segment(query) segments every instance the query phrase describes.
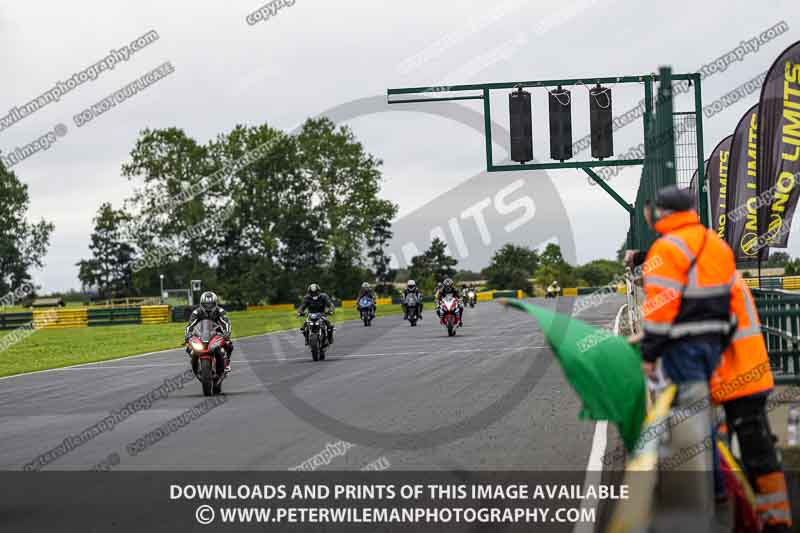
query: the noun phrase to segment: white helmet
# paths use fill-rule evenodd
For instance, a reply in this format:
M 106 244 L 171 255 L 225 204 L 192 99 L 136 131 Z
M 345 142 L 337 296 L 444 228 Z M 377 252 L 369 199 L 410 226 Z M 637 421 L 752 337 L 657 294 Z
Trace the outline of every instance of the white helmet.
M 415 280 L 411 279 L 407 281 L 407 287 L 410 289 L 416 288 L 416 284 Z

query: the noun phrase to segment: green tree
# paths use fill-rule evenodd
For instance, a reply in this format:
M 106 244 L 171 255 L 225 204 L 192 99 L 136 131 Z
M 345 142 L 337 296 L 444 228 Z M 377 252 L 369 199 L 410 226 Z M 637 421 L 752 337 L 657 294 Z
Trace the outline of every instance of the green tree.
M 391 259 L 386 252 L 393 234 L 391 230 L 391 225 L 389 220 L 384 218 L 375 221 L 372 228 L 372 232 L 367 238 L 368 251 L 367 255 L 370 259 L 377 284 L 376 290 L 379 294 L 386 295 L 394 292 L 392 284 L 397 275 L 397 271 L 390 268 L 390 263 Z
M 620 262 L 603 259 L 597 259 L 579 267 L 575 268 L 575 274 L 578 280 L 589 286 L 602 286 L 608 284 L 616 277 L 620 275 L 624 272 L 624 267 Z
M 362 144 L 356 140 L 351 130 L 345 126 L 336 126 L 329 118 L 307 119 L 296 137 L 301 173 L 311 184 L 313 202 L 316 206 L 314 212 L 318 222 L 315 229 L 325 244 L 331 282 L 339 294 L 348 294 L 358 289 L 347 280 L 346 270 L 363 268 L 362 253 L 368 238 L 373 236 L 376 223 L 384 222 L 388 227 L 397 210 L 396 206 L 378 196 L 382 179 L 380 168 L 382 162 L 366 152 Z
M 437 282 L 441 282 L 446 278 L 452 278 L 456 272 L 455 267 L 458 263 L 457 260 L 448 254 L 446 243 L 437 237 L 432 240 L 429 248 L 425 253 L 431 272 Z
M 774 268 L 785 267 L 791 262 L 791 258 L 789 254 L 785 252 L 771 251 L 769 257 L 765 266 Z
M 800 258 L 796 258 L 789 261 L 785 266 L 785 270 L 784 274 L 788 276 L 789 275 L 796 275 L 800 274 Z M 752 277 L 750 276 L 742 275 L 745 277 Z
M 185 273 L 190 279 L 204 279 L 212 258 L 209 239 L 214 230 L 215 215 L 224 203 L 225 191 L 230 182 L 230 177 L 218 180 L 208 178 L 220 165 L 209 153 L 208 147 L 201 145 L 178 128 L 142 131 L 130 155 L 130 160 L 122 165 L 122 175 L 135 184 L 134 195 L 126 203 L 124 208 L 128 216 L 126 235 L 130 242 L 134 242 L 141 256 L 154 256 L 160 258 L 158 268 L 150 268 L 136 275 L 136 285 L 150 286 L 149 280 L 156 279 L 166 263 L 178 262 L 188 269 Z
M 94 227 L 89 247 L 92 253 L 92 258 L 79 261 L 79 279 L 85 289 L 91 287 L 95 287 L 101 297 L 124 295 L 130 293 L 133 268 L 134 248 L 125 241 L 124 230 L 128 217 L 122 210 L 114 210 L 109 203 L 104 203 L 100 207 L 94 221 Z
M 481 281 L 485 279 L 482 273 L 470 271 L 471 270 L 460 270 L 455 274 L 454 281 L 459 283 L 464 282 L 470 282 Z
M 138 271 L 135 280 L 138 287 L 150 286 L 162 271 L 168 278 L 176 278 L 173 266 L 179 265 L 190 279 L 219 280 L 214 286 L 227 300 L 244 303 L 297 301 L 311 281 L 319 283 L 330 293 L 349 297 L 369 275 L 367 259 L 384 264 L 382 257 L 364 254 L 384 247 L 396 206 L 380 197 L 380 161 L 368 154 L 347 127 L 338 128 L 328 119 L 307 120 L 297 136 L 290 136 L 265 124 L 252 127 L 237 126 L 203 146 L 177 128 L 143 131 L 122 173 L 137 184 L 135 195 L 125 204 L 132 219 L 143 223 L 132 225 L 131 232 L 140 251 L 166 255 L 169 265 Z
M 31 280 L 32 269 L 43 268 L 45 256 L 54 225 L 44 220 L 34 223 L 28 222 L 29 196 L 27 186 L 18 180 L 15 173 L 6 169 L 0 161 L 0 244 L 0 296 L 19 289 Z
M 577 281 L 573 267 L 564 261 L 559 244 L 549 243 L 540 255 L 536 276 L 537 283 L 541 286 L 546 286 L 556 280 L 562 287 L 567 286 L 575 285 Z
M 412 257 L 411 263 L 408 269 L 408 279 L 413 279 L 422 292 L 426 294 L 432 294 L 437 282 L 433 269 L 430 258 L 426 252 L 425 253 Z
M 261 153 L 261 157 L 233 173 L 226 187 L 224 200 L 231 205 L 231 216 L 224 218 L 214 248 L 218 257 L 218 278 L 227 297 L 242 303 L 275 302 L 296 302 L 311 281 L 319 282 L 325 257 L 325 244 L 317 229 L 319 219 L 312 208 L 312 180 L 300 170 L 298 145 L 293 138 L 265 124 L 257 127 L 237 127 L 227 134 L 220 136 L 207 148 L 217 169 L 233 166 L 248 153 Z
M 506 244 L 494 254 L 489 265 L 483 272 L 487 279 L 489 286 L 494 289 L 518 289 L 529 290 L 530 283 L 527 279 L 533 276 L 539 265 L 539 253 L 524 246 L 518 246 L 511 244 Z

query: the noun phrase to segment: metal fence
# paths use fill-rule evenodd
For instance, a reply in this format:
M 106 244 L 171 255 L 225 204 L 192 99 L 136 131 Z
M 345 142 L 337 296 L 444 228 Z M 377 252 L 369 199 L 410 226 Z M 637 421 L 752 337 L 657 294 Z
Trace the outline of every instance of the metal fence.
M 761 289 L 753 289 L 758 312 L 762 322 L 762 327 L 776 383 L 785 384 L 800 384 L 800 295 L 781 290 Z

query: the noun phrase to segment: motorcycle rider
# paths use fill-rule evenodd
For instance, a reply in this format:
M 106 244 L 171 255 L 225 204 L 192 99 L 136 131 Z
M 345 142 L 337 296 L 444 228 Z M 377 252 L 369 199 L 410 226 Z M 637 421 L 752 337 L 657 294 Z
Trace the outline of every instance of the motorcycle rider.
M 298 316 L 303 316 L 306 310 L 312 313 L 332 313 L 335 311 L 335 307 L 331 299 L 326 293 L 322 292 L 318 284 L 314 283 L 309 285 L 307 292 L 297 313 Z M 334 327 L 324 314 L 321 318 L 327 329 L 329 344 L 333 345 L 334 339 Z M 309 341 L 305 322 L 299 330 L 304 334 L 306 345 Z
M 376 296 L 373 290 L 370 286 L 368 282 L 363 282 L 361 288 L 356 299 L 357 304 L 357 308 L 362 297 L 366 297 L 370 298 L 372 302 L 371 310 L 371 314 L 374 318 L 376 311 Z
M 448 295 L 451 295 L 458 300 L 458 309 L 459 327 L 463 326 L 463 303 L 459 297 L 459 291 L 450 278 L 447 278 L 443 281 L 441 290 L 438 291 L 436 299 L 437 307 L 437 315 L 441 316 L 441 311 L 439 307 L 444 297 Z
M 559 284 L 557 280 L 555 280 L 548 286 L 547 291 L 549 294 L 553 294 L 555 296 L 559 296 L 561 291 L 560 285 Z
M 232 324 L 225 311 L 218 303 L 218 297 L 214 292 L 208 291 L 202 294 L 200 298 L 200 305 L 191 313 L 188 324 L 185 331 L 185 342 L 188 342 L 192 331 L 196 324 L 202 320 L 210 320 L 217 324 L 222 331 L 222 335 L 226 341 L 222 348 L 226 351 L 224 372 L 230 373 L 231 369 L 230 364 L 230 360 L 233 349 L 233 344 L 231 340 Z M 187 352 L 191 351 L 187 346 Z
M 407 286 L 403 292 L 403 296 L 401 306 L 403 310 L 404 314 L 404 320 L 408 320 L 408 310 L 407 306 L 405 302 L 405 297 L 410 294 L 414 294 L 417 298 L 418 304 L 418 316 L 421 321 L 422 319 L 423 301 L 422 299 L 423 297 L 421 292 L 417 286 L 415 280 L 411 279 L 407 281 Z
M 439 295 L 443 287 L 443 283 L 442 282 L 438 282 L 434 290 L 434 301 L 438 302 L 439 298 Z

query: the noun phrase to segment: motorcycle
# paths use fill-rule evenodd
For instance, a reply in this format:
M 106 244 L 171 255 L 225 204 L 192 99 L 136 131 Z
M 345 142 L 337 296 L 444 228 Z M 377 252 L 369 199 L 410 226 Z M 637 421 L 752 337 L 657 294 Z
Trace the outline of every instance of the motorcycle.
M 474 308 L 477 302 L 476 292 L 472 289 L 470 289 L 467 293 L 467 301 L 470 308 Z
M 375 318 L 374 309 L 374 300 L 368 296 L 363 296 L 358 302 L 357 306 L 360 313 L 361 318 L 365 326 L 367 327 L 371 326 L 371 321 Z
M 324 317 L 326 313 L 318 312 L 309 313 L 304 325 L 308 339 L 308 343 L 312 356 L 313 361 L 320 361 L 325 359 L 325 352 L 329 345 L 328 330 Z
M 220 333 L 220 328 L 214 321 L 206 319 L 198 322 L 194 327 L 187 342 L 190 355 L 192 368 L 201 384 L 204 396 L 209 396 L 221 394 L 221 386 L 226 376 L 224 370 L 226 353 L 224 347 L 226 341 Z
M 419 319 L 419 300 L 417 295 L 413 293 L 409 293 L 409 294 L 405 296 L 404 302 L 407 310 L 408 317 L 411 327 L 415 327 Z
M 442 300 L 439 307 L 439 311 L 440 321 L 443 326 L 447 328 L 448 336 L 456 336 L 456 328 L 460 326 L 461 320 L 459 306 L 459 300 L 452 295 L 448 294 Z

